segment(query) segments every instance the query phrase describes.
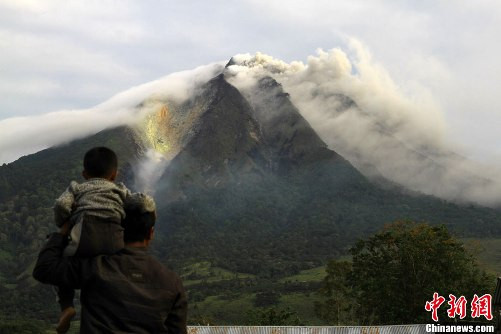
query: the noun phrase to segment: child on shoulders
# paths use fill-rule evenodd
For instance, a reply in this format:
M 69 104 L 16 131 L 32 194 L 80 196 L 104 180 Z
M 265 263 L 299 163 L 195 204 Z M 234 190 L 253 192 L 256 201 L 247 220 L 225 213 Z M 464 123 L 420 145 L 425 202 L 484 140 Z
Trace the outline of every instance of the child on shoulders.
M 64 256 L 94 256 L 102 254 L 113 254 L 124 247 L 122 220 L 125 216 L 124 205 L 128 203 L 141 201 L 145 198 L 143 194 L 133 193 L 122 183 L 115 183 L 118 171 L 118 162 L 116 154 L 110 149 L 105 147 L 94 147 L 85 154 L 83 163 L 84 167 L 82 174 L 85 180 L 82 184 L 72 181 L 67 189 L 56 199 L 54 209 L 56 226 L 60 227 L 68 222 L 71 230 L 68 244 L 64 251 Z M 58 325 L 56 329 L 58 333 L 66 333 L 69 329 L 71 320 L 76 314 L 73 302 L 74 296 L 74 289 L 63 286 L 58 286 L 58 301 L 61 307 L 61 313 Z

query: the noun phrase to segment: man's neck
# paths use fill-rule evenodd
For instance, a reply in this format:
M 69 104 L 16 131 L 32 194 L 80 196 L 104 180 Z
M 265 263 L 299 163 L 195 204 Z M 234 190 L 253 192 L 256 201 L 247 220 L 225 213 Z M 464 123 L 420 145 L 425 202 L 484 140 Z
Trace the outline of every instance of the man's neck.
M 149 246 L 150 240 L 144 240 L 142 241 L 129 242 L 125 243 L 126 248 L 127 247 L 140 248 L 146 248 Z

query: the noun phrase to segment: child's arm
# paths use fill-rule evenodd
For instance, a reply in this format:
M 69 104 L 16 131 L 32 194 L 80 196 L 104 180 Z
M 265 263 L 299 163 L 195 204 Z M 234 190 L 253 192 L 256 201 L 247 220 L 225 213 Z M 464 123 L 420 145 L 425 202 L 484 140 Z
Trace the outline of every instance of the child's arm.
M 75 199 L 74 194 L 72 190 L 72 183 L 55 201 L 54 210 L 55 223 L 60 228 L 69 218 L 71 214 L 73 207 L 75 203 Z
M 124 207 L 137 206 L 141 207 L 143 212 L 155 212 L 156 210 L 154 199 L 150 196 L 144 193 L 137 192 L 135 193 L 131 192 L 123 183 L 116 184 L 124 190 L 124 198 L 123 203 Z
M 143 193 L 131 193 L 129 190 L 128 196 L 127 196 L 125 201 L 124 202 L 124 207 L 140 207 L 142 212 L 155 212 L 156 208 L 155 203 L 152 197 Z

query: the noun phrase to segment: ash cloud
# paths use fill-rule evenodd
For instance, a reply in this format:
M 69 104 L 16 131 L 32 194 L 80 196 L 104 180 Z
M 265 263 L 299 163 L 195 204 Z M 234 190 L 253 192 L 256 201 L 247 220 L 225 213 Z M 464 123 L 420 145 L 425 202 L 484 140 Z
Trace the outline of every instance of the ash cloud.
M 107 101 L 92 108 L 77 110 L 64 110 L 35 116 L 23 117 L 17 117 L 0 120 L 0 163 L 9 163 L 24 155 L 30 154 L 55 145 L 63 144 L 72 140 L 93 134 L 105 129 L 125 125 L 132 126 L 139 123 L 144 117 L 147 109 L 142 110 L 139 105 L 146 100 L 168 100 L 179 103 L 190 97 L 197 88 L 222 70 L 222 63 L 214 63 L 187 71 L 178 72 L 152 82 L 137 86 L 118 94 Z
M 358 40 L 350 40 L 350 49 L 348 53 L 340 49 L 333 49 L 327 52 L 318 49 L 317 56 L 309 56 L 306 63 L 296 62 L 287 63 L 261 53 L 235 56 L 225 72 L 227 80 L 245 93 L 250 101 L 254 98 L 252 91 L 258 79 L 269 75 L 279 82 L 305 118 L 331 148 L 345 157 L 365 174 L 374 179 L 382 177 L 402 185 L 412 190 L 459 202 L 475 202 L 490 206 L 501 206 L 501 186 L 499 169 L 473 162 L 456 153 L 460 149 L 446 137 L 448 129 L 438 104 L 424 94 L 421 99 L 406 97 L 383 68 L 372 61 L 370 54 Z

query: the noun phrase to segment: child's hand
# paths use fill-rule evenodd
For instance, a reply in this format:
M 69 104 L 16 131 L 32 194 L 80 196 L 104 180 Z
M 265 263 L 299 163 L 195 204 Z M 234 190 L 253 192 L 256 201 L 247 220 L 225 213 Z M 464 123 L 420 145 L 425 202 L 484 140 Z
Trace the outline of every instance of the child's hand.
M 61 227 L 59 233 L 65 236 L 69 235 L 70 230 L 70 226 L 69 221 L 66 221 Z

